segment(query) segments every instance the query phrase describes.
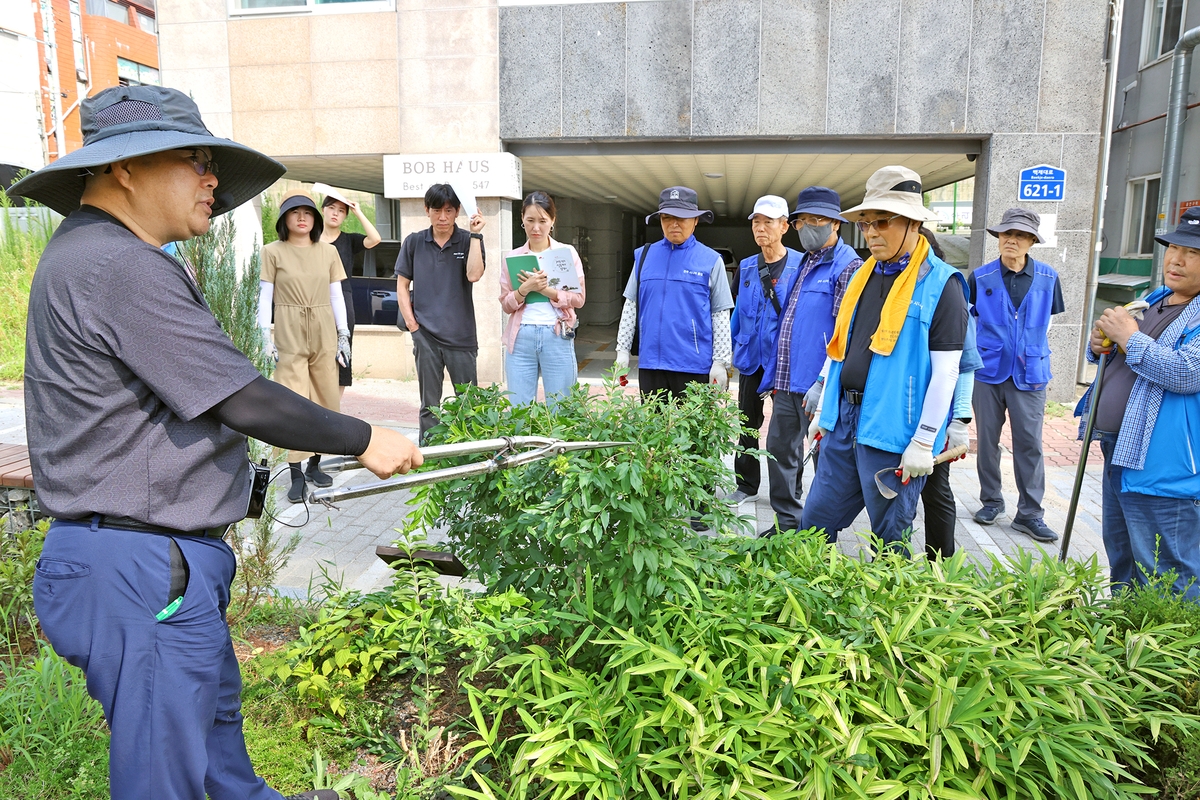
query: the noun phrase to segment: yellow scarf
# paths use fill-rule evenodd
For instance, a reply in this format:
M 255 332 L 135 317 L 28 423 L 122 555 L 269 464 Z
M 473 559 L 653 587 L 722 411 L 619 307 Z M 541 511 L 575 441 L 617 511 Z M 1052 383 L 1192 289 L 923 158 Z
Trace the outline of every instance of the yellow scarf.
M 919 236 L 908 265 L 900 274 L 892 286 L 882 308 L 878 325 L 871 339 L 870 351 L 885 356 L 891 354 L 898 339 L 911 302 L 920 268 L 928 256 L 929 244 L 924 236 Z M 849 338 L 851 321 L 862 292 L 876 264 L 876 260 L 871 256 L 851 279 L 837 316 L 833 335 L 827 346 L 827 353 L 834 361 L 843 362 Z

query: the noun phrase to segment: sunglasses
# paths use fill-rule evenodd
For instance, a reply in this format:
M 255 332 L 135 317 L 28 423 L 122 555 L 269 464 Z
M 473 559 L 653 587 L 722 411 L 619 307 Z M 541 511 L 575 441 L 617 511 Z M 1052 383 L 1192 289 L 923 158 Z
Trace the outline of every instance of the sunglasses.
M 216 177 L 219 169 L 215 159 L 208 157 L 204 152 L 197 149 L 192 149 L 188 158 L 194 170 L 198 176 L 203 176 L 210 171 Z
M 902 215 L 897 215 L 873 221 L 858 221 L 856 224 L 861 233 L 867 233 L 872 226 L 877 231 L 881 233 L 887 231 L 894 220 L 902 218 Z

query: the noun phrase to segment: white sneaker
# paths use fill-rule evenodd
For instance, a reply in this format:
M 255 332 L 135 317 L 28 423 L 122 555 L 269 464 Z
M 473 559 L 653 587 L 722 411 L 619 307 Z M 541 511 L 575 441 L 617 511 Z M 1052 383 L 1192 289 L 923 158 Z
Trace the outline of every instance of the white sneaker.
M 726 498 L 727 503 L 737 506 L 752 498 L 751 495 L 741 490 L 737 490 Z

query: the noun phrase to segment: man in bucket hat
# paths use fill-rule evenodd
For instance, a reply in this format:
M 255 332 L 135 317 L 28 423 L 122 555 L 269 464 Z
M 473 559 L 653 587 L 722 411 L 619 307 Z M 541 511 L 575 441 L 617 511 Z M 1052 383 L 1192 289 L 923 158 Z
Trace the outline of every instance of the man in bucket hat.
M 657 217 L 665 238 L 635 250 L 635 267 L 624 292 L 625 302 L 618 332 L 616 366 L 627 370 L 635 331 L 639 338 L 639 390 L 644 394 L 663 390 L 674 396 L 681 395 L 689 382 L 713 382 L 727 388 L 732 351 L 728 313 L 734 306 L 721 255 L 696 240 L 694 233 L 698 221 L 713 222 L 712 211 L 699 209 L 696 191 L 680 185 L 662 190 L 657 211 L 645 217 L 647 225 Z
M 82 102 L 83 147 L 18 182 L 11 190 L 66 215 L 40 258 L 30 293 L 25 374 L 26 416 L 30 456 L 40 504 L 56 520 L 48 531 L 33 586 L 38 620 L 56 652 L 86 672 L 88 692 L 100 702 L 110 727 L 110 792 L 122 800 L 210 797 L 214 800 L 276 800 L 281 796 L 253 773 L 242 736 L 239 668 L 225 620 L 236 557 L 222 537 L 247 512 L 251 493 L 246 434 L 283 448 L 357 455 L 375 474 L 386 476 L 421 464 L 421 453 L 400 434 L 333 413 L 264 378 L 221 330 L 187 268 L 159 248 L 207 232 L 212 218 L 250 199 L 284 174 L 283 166 L 247 147 L 209 134 L 194 103 L 175 89 L 141 86 L 110 88 Z M 338 793 L 324 790 L 296 796 L 334 800 Z
M 856 252 L 839 238 L 840 225 L 846 222 L 840 212 L 840 196 L 830 188 L 815 186 L 802 189 L 789 219 L 796 227 L 805 254 L 795 287 L 786 298 L 778 335 L 778 346 L 763 374 L 762 389 L 772 391 L 772 415 L 767 438 L 767 449 L 773 458 L 768 462 L 771 500 L 778 530 L 797 529 L 801 524 L 805 437 L 823 385 L 821 375 L 826 358 L 825 347 L 832 334 L 837 311 L 851 275 L 862 263 Z M 773 527 L 761 533 L 768 534 L 777 529 Z
M 1176 230 L 1154 240 L 1167 248 L 1163 261 L 1163 286 L 1145 298 L 1150 305 L 1139 322 L 1122 307 L 1106 309 L 1092 330 L 1087 358 L 1094 363 L 1103 350 L 1110 351 L 1096 415 L 1094 438 L 1099 438 L 1104 459 L 1102 535 L 1114 585 L 1123 586 L 1145 583 L 1147 574 L 1175 573 L 1174 591 L 1200 603 L 1200 464 L 1200 256 L 1200 209 L 1190 208 L 1184 213 Z M 1087 392 L 1077 407 L 1082 437 L 1094 387 Z
M 921 490 L 933 467 L 934 455 L 943 449 L 967 326 L 966 286 L 959 272 L 932 254 L 927 240 L 918 232 L 922 222 L 936 218 L 923 204 L 920 176 L 905 167 L 882 167 L 867 181 L 864 201 L 841 216 L 857 223 L 873 256 L 850 279 L 827 349 L 829 364 L 819 425 L 824 432 L 821 457 L 803 514 L 802 528 L 823 528 L 832 542 L 866 505 L 874 532 L 888 547 L 905 547 Z M 878 491 L 873 476 L 885 468 L 902 472 L 897 497 L 887 501 Z
M 1001 478 L 999 441 L 1007 410 L 1012 434 L 1013 465 L 1020 499 L 1011 527 L 1041 542 L 1054 542 L 1059 536 L 1043 521 L 1044 471 L 1042 435 L 1047 385 L 1051 377 L 1048 332 L 1052 316 L 1065 310 L 1059 279 L 1054 268 L 1027 255 L 1033 244 L 1044 242 L 1039 232 L 1040 216 L 1034 212 L 1016 207 L 1005 211 L 999 224 L 986 230 L 999 240 L 1000 258 L 976 268 L 968 278 L 969 300 L 977 320 L 978 348 L 984 364 L 975 374 L 973 407 L 978 439 L 977 469 L 982 507 L 973 516 L 979 524 L 992 525 L 1004 509 Z

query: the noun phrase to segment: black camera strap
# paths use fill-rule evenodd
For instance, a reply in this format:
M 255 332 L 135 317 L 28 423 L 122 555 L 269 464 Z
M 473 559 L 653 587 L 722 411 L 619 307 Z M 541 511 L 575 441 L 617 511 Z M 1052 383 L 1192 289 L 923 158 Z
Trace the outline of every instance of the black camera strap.
M 774 289 L 774 285 L 770 277 L 769 268 L 761 251 L 759 252 L 757 263 L 758 274 L 761 282 L 764 294 L 771 302 L 777 315 L 782 313 L 781 307 Z

